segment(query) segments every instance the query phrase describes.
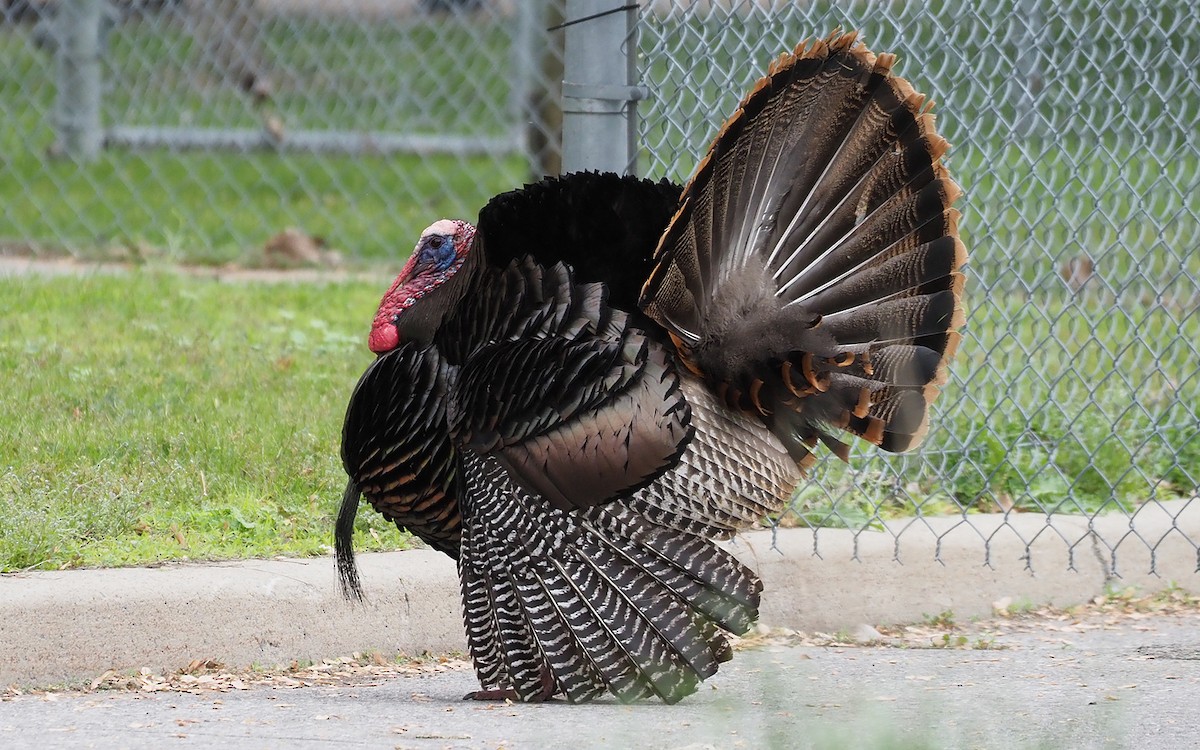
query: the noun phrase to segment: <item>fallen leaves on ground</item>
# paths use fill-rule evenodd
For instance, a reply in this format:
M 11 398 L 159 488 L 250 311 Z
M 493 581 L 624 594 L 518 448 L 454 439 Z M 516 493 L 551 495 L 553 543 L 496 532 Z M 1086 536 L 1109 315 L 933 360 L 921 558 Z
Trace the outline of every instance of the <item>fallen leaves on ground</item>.
M 788 629 L 760 627 L 736 642 L 736 649 L 750 649 L 768 646 L 938 648 L 991 650 L 1011 647 L 999 640 L 1003 635 L 1019 633 L 1066 634 L 1108 629 L 1141 628 L 1140 622 L 1153 618 L 1200 614 L 1200 597 L 1177 588 L 1170 587 L 1150 594 L 1138 594 L 1132 588 L 1096 597 L 1089 603 L 1068 608 L 1016 604 L 1007 598 L 993 604 L 993 618 L 957 624 L 949 611 L 929 616 L 924 623 L 900 625 L 864 625 L 834 633 L 797 631 Z
M 178 670 L 165 674 L 144 667 L 135 673 L 106 671 L 80 690 L 67 691 L 87 693 L 104 690 L 119 690 L 139 692 L 228 692 L 258 687 L 293 688 L 316 686 L 362 686 L 374 684 L 388 677 L 426 675 L 471 668 L 458 654 L 411 657 L 401 654 L 390 660 L 378 652 L 369 652 L 308 664 L 294 662 L 286 668 L 235 671 L 214 660 L 194 660 Z M 50 701 L 63 690 L 24 690 L 10 686 L 0 694 L 0 699 L 9 700 L 22 695 L 42 696 Z

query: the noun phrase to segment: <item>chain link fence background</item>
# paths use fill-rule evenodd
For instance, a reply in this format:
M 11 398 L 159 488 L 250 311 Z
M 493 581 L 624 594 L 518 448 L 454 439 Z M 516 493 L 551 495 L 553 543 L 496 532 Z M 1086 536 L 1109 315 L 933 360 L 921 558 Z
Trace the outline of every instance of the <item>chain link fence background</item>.
M 860 448 L 849 467 L 823 461 L 783 523 L 884 529 L 897 536 L 897 556 L 913 522 L 885 523 L 896 517 L 960 514 L 977 529 L 985 554 L 994 533 L 1016 533 L 1029 549 L 1039 536 L 1057 537 L 1074 552 L 1103 544 L 1117 574 L 1118 546 L 1158 547 L 1163 533 L 1150 534 L 1137 523 L 1147 504 L 1171 517 L 1165 532 L 1197 545 L 1174 521 L 1196 510 L 1200 468 L 1200 313 L 1200 127 L 1200 8 L 1188 2 L 1006 0 L 982 5 L 934 2 L 862 2 L 658 4 L 644 16 L 639 44 L 647 84 L 656 94 L 643 110 L 644 173 L 685 180 L 699 149 L 717 132 L 710 112 L 728 113 L 775 55 L 816 30 L 861 29 L 869 47 L 898 54 L 898 71 L 938 102 L 939 128 L 953 145 L 949 166 L 966 191 L 961 225 L 969 251 L 968 322 L 951 382 L 939 401 L 928 441 L 918 453 L 898 460 Z M 1128 532 L 1100 539 L 1069 517 L 1128 514 Z M 1002 525 L 977 523 L 971 512 L 1006 513 Z M 1019 513 L 1039 514 L 1045 523 L 1011 523 Z M 940 538 L 949 528 L 917 520 Z
M 910 457 L 881 456 L 858 447 L 849 466 L 823 461 L 779 524 L 885 531 L 902 557 L 904 536 L 971 526 L 986 562 L 995 534 L 1018 534 L 1029 553 L 1038 539 L 1059 539 L 1070 552 L 1103 546 L 1115 575 L 1120 549 L 1156 550 L 1168 539 L 1200 556 L 1200 537 L 1181 521 L 1200 514 L 1200 143 L 1200 9 L 1190 2 L 1004 0 L 974 9 L 954 2 L 652 2 L 639 7 L 638 65 L 651 98 L 640 103 L 640 173 L 683 181 L 739 98 L 779 52 L 835 27 L 861 29 L 870 48 L 899 54 L 898 71 L 938 102 L 940 128 L 953 145 L 949 165 L 965 191 L 962 227 L 971 256 L 966 337 L 925 446 Z M 0 32 L 0 171 L 0 240 L 7 251 L 253 264 L 280 231 L 293 226 L 356 259 L 400 259 L 433 216 L 472 216 L 489 196 L 558 169 L 562 64 L 562 3 L 473 0 L 109 0 L 96 23 L 101 149 L 92 160 L 74 158 L 97 126 L 80 113 L 84 97 L 58 95 L 79 84 L 63 66 L 84 64 L 70 12 L 95 0 L 6 1 Z M 1100 515 L 1128 517 L 1127 532 L 1099 537 L 1092 527 Z M 1151 511 L 1163 524 L 1141 524 Z
M 527 181 L 531 172 L 558 172 L 558 93 L 561 70 L 561 37 L 545 30 L 555 22 L 552 9 L 541 4 L 446 0 L 4 0 L 0 23 L 0 107 L 7 125 L 0 137 L 7 180 L 0 188 L 0 243 L 35 253 L 66 251 L 82 257 L 158 256 L 199 262 L 256 261 L 271 237 L 292 226 L 355 259 L 402 257 L 432 216 L 472 216 L 491 195 Z M 90 140 L 105 147 L 80 166 L 71 157 L 86 150 Z M 87 96 L 94 80 L 100 91 L 98 111 L 89 119 Z

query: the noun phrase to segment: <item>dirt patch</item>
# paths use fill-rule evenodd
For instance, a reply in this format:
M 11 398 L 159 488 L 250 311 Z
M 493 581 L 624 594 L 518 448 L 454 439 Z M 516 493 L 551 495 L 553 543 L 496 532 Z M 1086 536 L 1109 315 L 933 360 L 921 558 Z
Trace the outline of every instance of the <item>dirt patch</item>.
M 140 264 L 120 262 L 96 262 L 82 261 L 71 258 L 40 258 L 0 255 L 0 278 L 19 276 L 58 276 L 119 275 L 145 270 L 175 274 L 202 279 L 234 283 L 302 283 L 364 281 L 381 283 L 390 279 L 392 274 L 386 271 L 319 268 L 252 268 L 232 265 L 222 266 L 199 266 L 168 264 Z

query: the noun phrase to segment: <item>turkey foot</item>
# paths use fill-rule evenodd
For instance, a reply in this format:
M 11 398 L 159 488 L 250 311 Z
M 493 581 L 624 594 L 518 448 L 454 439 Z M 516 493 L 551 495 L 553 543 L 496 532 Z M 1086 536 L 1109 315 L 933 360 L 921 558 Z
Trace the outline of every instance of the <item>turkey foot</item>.
M 520 702 L 520 698 L 513 688 L 493 688 L 491 689 L 483 689 L 467 693 L 463 698 L 464 701 L 468 700 L 479 701 L 499 701 L 510 700 L 514 702 Z
M 522 702 L 520 697 L 513 688 L 488 688 L 471 692 L 465 695 L 463 700 L 486 701 L 502 701 L 507 700 L 515 702 Z M 548 701 L 554 694 L 556 688 L 548 671 L 541 671 L 541 690 L 533 696 L 526 702 L 537 703 Z

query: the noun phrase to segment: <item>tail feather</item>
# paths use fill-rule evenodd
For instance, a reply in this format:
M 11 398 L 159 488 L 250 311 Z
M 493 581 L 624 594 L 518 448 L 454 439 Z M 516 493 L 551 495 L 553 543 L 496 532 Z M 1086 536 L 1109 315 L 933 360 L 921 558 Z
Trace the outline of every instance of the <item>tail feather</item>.
M 617 652 L 607 633 L 599 627 L 570 581 L 550 565 L 535 574 L 529 570 L 521 571 L 522 584 L 517 587 L 524 613 L 536 638 L 538 646 L 557 686 L 571 703 L 582 703 L 603 695 L 610 679 L 625 685 L 634 682 L 629 674 L 613 675 L 606 656 Z
M 813 310 L 823 315 L 849 310 L 862 305 L 864 300 L 883 300 L 895 295 L 926 294 L 948 288 L 960 295 L 964 276 L 956 270 L 965 262 L 965 251 L 960 241 L 953 237 L 943 236 L 915 248 L 909 252 L 893 256 L 877 255 L 855 264 L 843 263 L 844 270 L 837 268 L 828 273 L 829 277 L 811 290 L 805 290 L 802 301 Z
M 353 549 L 353 529 L 361 497 L 361 490 L 352 477 L 348 482 L 335 526 L 335 554 L 341 592 L 347 600 L 363 601 L 363 592 Z
M 880 67 L 867 50 L 852 47 L 854 36 L 847 35 L 833 41 L 829 47 L 821 78 L 822 85 L 804 134 L 800 137 L 796 156 L 800 161 L 780 206 L 780 215 L 790 219 L 781 229 L 776 229 L 766 266 L 772 267 L 783 251 L 799 237 L 805 237 L 830 214 L 832 208 L 844 194 L 847 183 L 863 172 L 884 137 L 893 136 L 883 142 L 896 141 L 895 134 L 875 133 L 864 116 L 872 110 L 873 97 L 882 86 L 886 89 L 888 66 Z M 853 67 L 843 67 L 842 62 L 848 55 Z M 856 160 L 867 164 L 853 164 Z
M 483 574 L 489 596 L 489 610 L 495 622 L 495 631 L 499 647 L 498 652 L 502 656 L 508 684 L 523 701 L 536 701 L 544 697 L 547 667 L 545 659 L 540 647 L 540 639 L 545 633 L 533 631 L 533 625 L 521 608 L 517 585 L 511 576 L 490 572 Z
M 840 428 L 890 450 L 908 450 L 924 435 L 928 408 L 946 379 L 946 365 L 957 346 L 964 317 L 961 302 L 966 251 L 958 237 L 956 202 L 961 193 L 941 163 L 949 145 L 936 133 L 930 104 L 892 71 L 893 55 L 874 55 L 857 42 L 856 34 L 835 34 L 780 57 L 722 129 L 682 195 L 679 210 L 661 238 L 653 270 L 641 294 L 642 309 L 671 332 L 680 357 L 730 407 L 757 415 L 802 467 L 811 460 L 811 447 L 822 441 L 843 458 L 849 449 L 828 432 Z
M 572 702 L 584 702 L 609 691 L 622 700 L 627 702 L 648 697 L 654 693 L 648 681 L 642 678 L 638 666 L 629 660 L 621 646 L 584 597 L 596 593 L 594 570 L 582 570 L 574 563 L 569 573 L 561 564 L 552 563 L 537 573 L 559 618 L 557 626 L 563 628 L 571 638 L 572 647 L 560 653 L 545 652 L 558 685 Z
M 658 584 L 682 597 L 693 608 L 725 629 L 740 635 L 748 631 L 756 617 L 760 601 L 761 583 L 749 570 L 734 558 L 701 537 L 676 533 L 644 523 L 635 512 L 619 512 L 607 510 L 592 517 L 600 536 L 621 538 L 628 535 L 631 527 L 635 530 L 639 543 L 618 550 L 630 563 L 651 576 Z
M 508 569 L 481 564 L 477 561 L 491 559 L 501 551 L 495 537 L 485 525 L 464 523 L 459 560 L 459 569 L 465 629 L 477 676 L 484 689 L 512 689 L 522 701 L 534 701 L 544 697 L 545 677 L 545 662 L 522 605 L 522 596 Z
M 898 197 L 915 193 L 933 181 L 943 179 L 945 171 L 932 153 L 945 150 L 945 141 L 932 141 L 923 137 L 910 144 L 895 141 L 895 149 L 881 155 L 862 172 L 830 170 L 829 179 L 840 177 L 849 184 L 817 184 L 814 188 L 821 199 L 805 207 L 808 213 L 794 214 L 793 222 L 780 237 L 768 265 L 776 279 L 799 275 L 806 279 L 819 275 L 820 268 L 814 261 L 829 255 L 850 235 L 860 231 L 860 226 L 873 218 L 880 208 Z M 776 295 L 789 300 L 792 284 L 782 283 Z M 795 208 L 785 204 L 781 213 Z M 936 213 L 944 206 L 934 206 Z
M 468 563 L 470 555 L 460 555 L 459 568 L 465 630 L 469 648 L 478 680 L 482 686 L 505 688 L 509 687 L 504 659 L 498 634 L 498 630 L 487 581 L 481 572 Z
M 885 342 L 918 342 L 928 336 L 936 337 L 945 334 L 948 327 L 961 323 L 961 313 L 956 296 L 948 290 L 932 294 L 875 301 L 849 311 L 839 312 L 823 317 L 822 324 L 842 346 L 862 343 L 877 344 Z
M 943 237 L 950 222 L 946 214 L 948 207 L 959 195 L 958 188 L 951 182 L 939 180 L 924 185 L 918 190 L 903 189 L 891 195 L 887 201 L 867 211 L 860 212 L 851 206 L 844 221 L 827 223 L 819 233 L 797 249 L 774 274 L 778 287 L 777 295 L 789 304 L 801 301 L 804 289 L 817 287 L 834 276 L 839 265 L 860 263 L 883 254 L 888 258 L 908 252 L 917 245 Z
M 701 620 L 699 624 L 711 652 L 717 663 L 725 663 L 731 661 L 733 657 L 732 645 L 722 629 L 710 620 Z

